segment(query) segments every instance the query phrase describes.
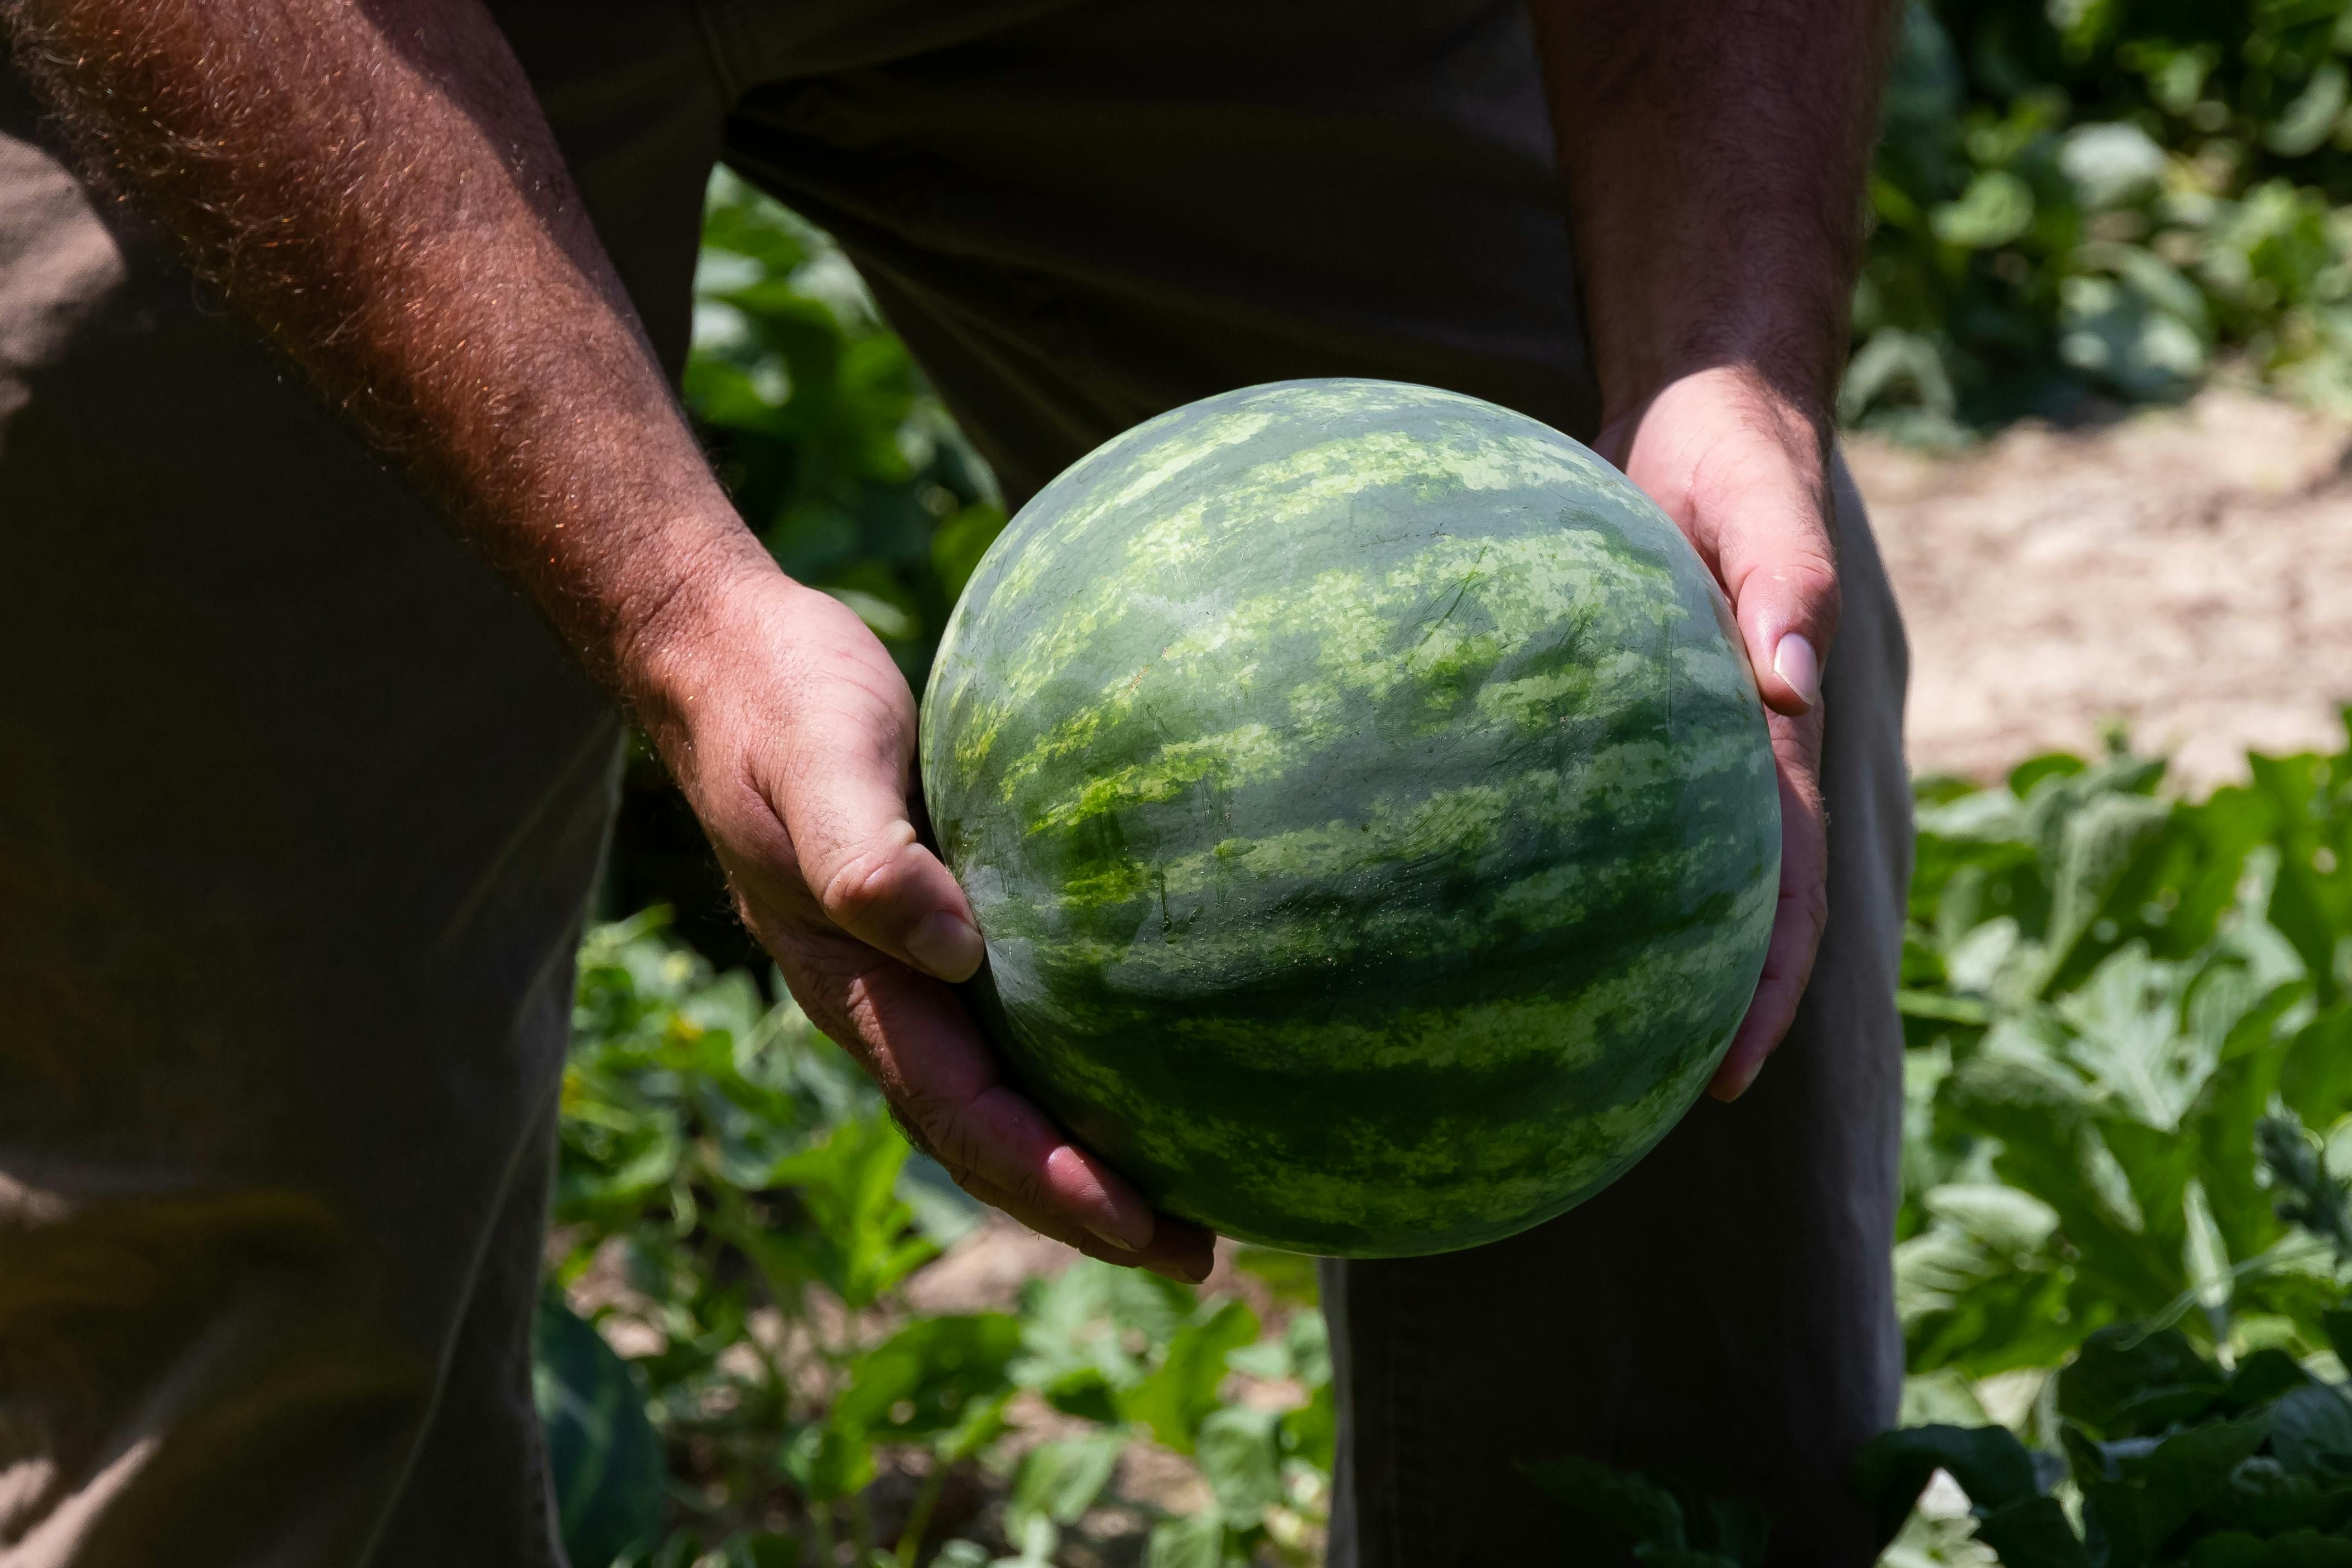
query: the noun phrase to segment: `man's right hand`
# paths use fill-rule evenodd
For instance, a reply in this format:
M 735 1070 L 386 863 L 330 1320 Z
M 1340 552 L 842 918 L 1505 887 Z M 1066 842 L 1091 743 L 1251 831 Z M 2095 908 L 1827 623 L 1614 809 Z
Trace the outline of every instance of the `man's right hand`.
M 635 652 L 639 708 L 724 866 L 744 921 L 778 962 L 793 994 L 821 1029 L 856 1053 L 882 1089 L 902 1126 L 971 1194 L 1091 1256 L 1196 1282 L 1209 1271 L 1212 1238 L 1199 1227 L 1155 1212 L 1124 1178 L 1067 1140 L 1046 1115 L 1003 1080 L 992 1054 L 951 987 L 977 971 L 984 952 L 968 902 L 944 864 L 919 840 L 908 803 L 917 718 L 915 700 L 895 663 L 862 621 L 843 604 L 756 562 L 735 566 L 720 586 L 671 601 Z
M 527 79 L 483 0 L 208 0 L 205 5 L 157 6 L 146 0 L 0 0 L 0 24 L 29 77 L 109 176 L 149 203 L 201 271 L 448 513 L 461 531 L 536 601 L 588 669 L 643 717 L 716 846 L 747 920 L 815 1023 L 862 1058 L 909 1131 L 975 1195 L 1097 1257 L 1197 1280 L 1210 1264 L 1206 1233 L 1162 1215 L 1009 1086 L 948 984 L 970 976 L 982 954 L 968 906 L 943 866 L 918 842 L 908 805 L 916 707 L 894 664 L 854 614 L 783 577 L 721 493 L 589 219 Z

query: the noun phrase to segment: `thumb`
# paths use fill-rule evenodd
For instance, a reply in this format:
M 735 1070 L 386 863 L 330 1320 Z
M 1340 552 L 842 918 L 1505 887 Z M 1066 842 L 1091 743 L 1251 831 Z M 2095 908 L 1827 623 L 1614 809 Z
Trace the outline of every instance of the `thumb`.
M 1827 488 L 1783 467 L 1730 476 L 1719 494 L 1696 499 L 1698 514 L 1711 523 L 1717 570 L 1731 601 L 1733 615 L 1767 707 L 1790 717 L 1806 714 L 1821 704 L 1822 671 L 1838 623 L 1839 594 L 1834 552 L 1826 523 Z
M 945 865 L 920 842 L 908 804 L 907 782 L 910 749 L 894 724 L 885 735 L 867 726 L 845 725 L 851 733 L 800 737 L 795 750 L 816 763 L 800 770 L 780 810 L 803 878 L 828 920 L 846 933 L 925 973 L 953 983 L 967 979 L 979 968 L 985 952 L 967 900 Z

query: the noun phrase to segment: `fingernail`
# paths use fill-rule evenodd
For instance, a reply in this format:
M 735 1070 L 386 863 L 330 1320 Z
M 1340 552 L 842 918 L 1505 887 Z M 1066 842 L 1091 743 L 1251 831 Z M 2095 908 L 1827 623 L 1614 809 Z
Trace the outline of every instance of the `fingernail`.
M 1103 1224 L 1087 1223 L 1087 1228 L 1108 1244 L 1129 1251 L 1141 1251 L 1150 1245 L 1156 1233 L 1156 1222 L 1150 1211 L 1144 1208 L 1138 1216 L 1131 1218 L 1114 1213 L 1107 1216 Z
M 1821 678 L 1818 655 L 1811 641 L 1801 634 L 1789 633 L 1780 639 L 1774 652 L 1772 667 L 1776 674 L 1793 689 L 1809 710 L 1819 705 L 1821 699 Z
M 973 924 L 956 914 L 940 911 L 925 918 L 906 939 L 907 952 L 922 970 L 946 981 L 960 982 L 970 977 L 979 967 L 984 954 L 984 943 Z
M 1720 1102 L 1728 1103 L 1738 1100 L 1752 1085 L 1764 1064 L 1760 1061 L 1740 1064 L 1727 1077 L 1718 1068 L 1718 1078 L 1708 1086 L 1707 1094 Z
M 1203 1283 L 1208 1277 L 1210 1269 L 1171 1261 L 1160 1261 L 1145 1265 L 1150 1270 L 1180 1284 L 1197 1285 Z
M 1132 1252 L 1139 1250 L 1138 1247 L 1097 1226 L 1087 1224 L 1086 1229 L 1107 1246 L 1120 1251 Z

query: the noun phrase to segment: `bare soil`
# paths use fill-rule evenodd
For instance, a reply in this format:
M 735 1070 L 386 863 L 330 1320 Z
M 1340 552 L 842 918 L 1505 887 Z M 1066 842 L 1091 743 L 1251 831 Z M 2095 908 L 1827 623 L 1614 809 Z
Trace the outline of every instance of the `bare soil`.
M 1931 457 L 1864 437 L 1848 448 L 1908 626 L 1913 656 L 1907 724 L 1912 769 L 1991 780 L 2025 757 L 2052 749 L 2096 751 L 2104 726 L 2123 723 L 2137 749 L 2172 755 L 2176 782 L 2193 791 L 2244 776 L 2243 752 L 2334 750 L 2345 742 L 2339 709 L 2352 687 L 2352 422 L 2221 386 L 2176 409 L 2137 412 L 2102 426 L 2068 430 L 2023 425 L 1958 457 Z

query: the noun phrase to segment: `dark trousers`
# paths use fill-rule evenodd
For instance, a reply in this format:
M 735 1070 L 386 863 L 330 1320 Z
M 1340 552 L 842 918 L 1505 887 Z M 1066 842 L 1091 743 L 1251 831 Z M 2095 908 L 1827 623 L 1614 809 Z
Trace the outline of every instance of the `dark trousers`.
M 536 618 L 173 264 L 155 234 L 77 182 L 18 87 L 0 77 L 0 1564 L 524 1564 L 553 1561 L 526 1354 L 573 944 L 611 811 L 616 724 Z M 719 159 L 835 232 L 1016 502 L 1101 439 L 1180 402 L 1253 382 L 1328 374 L 1419 381 L 1486 396 L 1589 437 L 1597 416 L 1538 68 L 1515 0 L 1399 6 L 992 0 L 509 0 L 498 6 L 658 348 L 682 362 L 704 177 Z M 1900 1371 L 1888 1267 L 1900 1089 L 1894 984 L 1909 838 L 1900 741 L 1903 635 L 1858 502 L 1841 487 L 1846 624 L 1828 668 L 1832 917 L 1818 977 L 1792 1038 L 1745 1101 L 1701 1109 L 1631 1176 L 1554 1225 L 1474 1253 L 1326 1269 L 1345 1415 L 1333 1563 L 1404 1568 L 1591 1559 L 1579 1528 L 1518 1477 L 1514 1461 L 1570 1451 L 1688 1473 L 1778 1509 L 1786 1561 L 1837 1568 L 1869 1557 L 1842 1474 L 1855 1442 L 1891 1416 Z

